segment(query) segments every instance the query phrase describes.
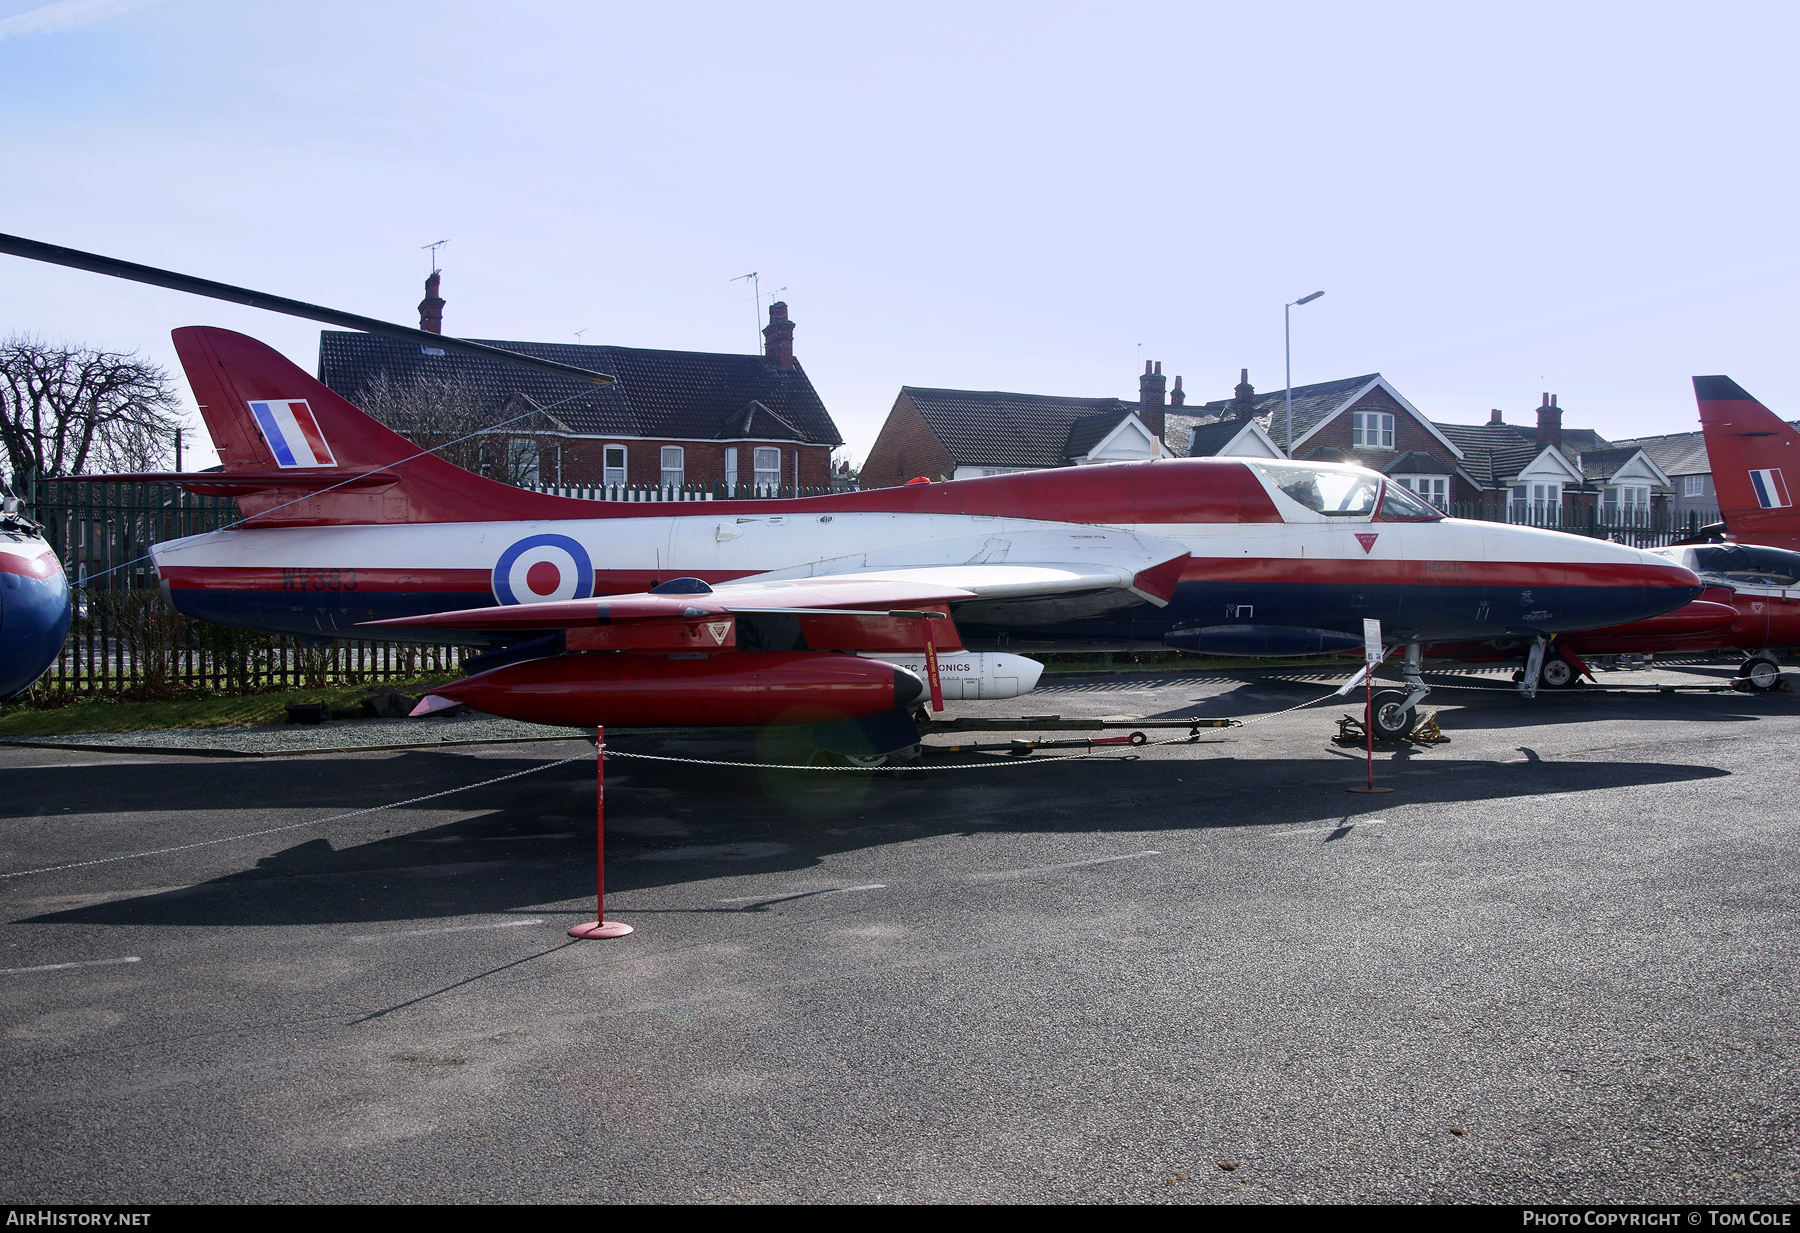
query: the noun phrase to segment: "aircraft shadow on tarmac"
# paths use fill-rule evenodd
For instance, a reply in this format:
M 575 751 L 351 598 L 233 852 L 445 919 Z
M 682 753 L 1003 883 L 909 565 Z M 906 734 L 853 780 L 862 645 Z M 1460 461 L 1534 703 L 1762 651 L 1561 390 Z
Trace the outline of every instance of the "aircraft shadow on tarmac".
M 1029 769 L 931 772 L 901 779 L 608 759 L 608 891 L 666 888 L 743 875 L 811 875 L 826 857 L 943 835 L 1004 832 L 1045 835 L 1258 828 L 1338 821 L 1346 811 L 1344 784 L 1361 778 L 1361 763 L 1332 757 L 1235 759 L 1220 745 L 1189 759 L 1161 760 L 1112 755 Z M 246 927 L 419 921 L 526 912 L 591 897 L 594 889 L 592 764 L 582 761 L 409 808 L 331 827 L 334 833 L 375 836 L 340 848 L 324 837 L 304 838 L 246 868 L 187 887 L 30 916 L 23 922 L 148 927 Z M 221 817 L 218 826 L 162 835 L 137 831 L 145 848 L 257 829 L 246 816 L 224 821 L 233 805 L 265 810 L 271 798 L 322 816 L 527 768 L 533 760 L 418 752 L 381 763 L 382 792 L 348 786 L 371 780 L 371 762 L 319 758 L 231 764 L 226 776 L 202 776 L 189 766 L 160 763 L 136 768 L 115 809 L 141 811 L 146 800 L 164 817 L 199 808 Z M 1401 791 L 1383 802 L 1437 805 L 1700 781 L 1730 774 L 1721 768 L 1642 761 L 1541 761 L 1527 749 L 1524 762 L 1456 759 L 1439 750 L 1383 764 Z M 81 883 L 94 891 L 148 881 L 165 886 L 180 876 L 182 853 L 84 870 Z M 676 756 L 742 759 L 760 752 L 751 738 L 694 735 L 640 740 L 632 748 Z M 678 911 L 757 911 L 758 905 L 730 906 L 708 889 Z M 405 831 L 428 809 L 454 812 L 457 820 Z M 113 853 L 83 849 L 61 859 L 91 859 Z M 40 798 L 55 785 L 38 781 L 31 792 Z M 290 814 L 260 819 L 281 826 Z M 38 770 L 25 776 L 78 774 Z
M 1636 679 L 1616 680 L 1612 674 L 1602 675 L 1599 686 L 1540 690 L 1536 698 L 1525 698 L 1505 678 L 1468 677 L 1468 685 L 1427 675 L 1432 690 L 1420 711 L 1453 710 L 1454 719 L 1445 718 L 1447 727 L 1463 730 L 1507 730 L 1573 722 L 1622 721 L 1636 723 L 1755 722 L 1773 715 L 1800 713 L 1800 693 L 1685 692 L 1668 694 L 1646 690 L 1608 691 L 1607 685 L 1648 683 Z M 1249 718 L 1292 707 L 1318 696 L 1326 687 L 1312 678 L 1264 678 L 1243 683 L 1231 691 L 1196 696 L 1192 702 L 1145 718 Z M 1307 710 L 1319 716 L 1361 715 L 1365 693 L 1359 688 L 1347 696 L 1317 701 Z M 1724 684 L 1736 678 L 1732 669 L 1717 672 L 1717 683 Z M 1398 681 L 1377 680 L 1376 690 L 1398 688 Z M 1712 684 L 1710 671 L 1687 684 Z

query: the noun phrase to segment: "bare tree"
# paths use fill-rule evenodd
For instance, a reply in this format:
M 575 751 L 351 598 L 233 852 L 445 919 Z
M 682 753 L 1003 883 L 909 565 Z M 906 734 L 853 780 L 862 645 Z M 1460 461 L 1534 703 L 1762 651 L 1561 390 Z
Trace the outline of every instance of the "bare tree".
M 113 352 L 67 344 L 51 344 L 22 333 L 0 340 L 0 443 L 4 443 L 7 464 L 15 477 L 31 471 L 43 476 L 69 476 L 88 472 L 156 469 L 168 460 L 177 426 L 178 395 L 167 370 L 132 353 Z
M 544 469 L 542 459 L 556 447 L 550 417 L 534 413 L 535 405 L 521 394 L 502 404 L 478 394 L 469 384 L 454 375 L 425 374 L 410 382 L 395 381 L 384 371 L 362 384 L 350 400 L 376 420 L 455 465 L 513 484 L 537 483 Z

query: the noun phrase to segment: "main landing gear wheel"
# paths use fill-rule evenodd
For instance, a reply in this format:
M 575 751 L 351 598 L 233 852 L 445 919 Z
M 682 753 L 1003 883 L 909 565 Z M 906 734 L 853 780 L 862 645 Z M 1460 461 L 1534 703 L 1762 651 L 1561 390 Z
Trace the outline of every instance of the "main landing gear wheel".
M 1780 683 L 1781 673 L 1779 664 L 1773 660 L 1759 656 L 1750 659 L 1738 667 L 1738 675 L 1746 680 L 1751 688 L 1758 691 L 1767 691 L 1775 689 Z
M 1389 741 L 1403 741 L 1418 724 L 1417 708 L 1405 706 L 1408 694 L 1398 690 L 1384 690 L 1374 694 L 1370 706 L 1369 727 L 1376 740 Z
M 1578 671 L 1565 659 L 1558 655 L 1553 657 L 1546 657 L 1541 669 L 1540 683 L 1547 687 L 1557 689 L 1566 689 L 1576 687 L 1580 680 Z

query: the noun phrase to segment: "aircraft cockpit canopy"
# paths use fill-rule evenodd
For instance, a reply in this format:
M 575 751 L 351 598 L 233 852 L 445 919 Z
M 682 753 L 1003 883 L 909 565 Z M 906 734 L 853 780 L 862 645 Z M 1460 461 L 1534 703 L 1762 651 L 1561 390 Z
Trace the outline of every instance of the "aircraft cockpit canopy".
M 1260 461 L 1254 464 L 1274 487 L 1301 507 L 1329 518 L 1369 518 L 1378 514 L 1384 520 L 1436 520 L 1444 515 L 1396 483 L 1385 480 L 1376 472 L 1344 464 Z
M 1780 587 L 1793 587 L 1800 581 L 1800 553 L 1766 546 L 1755 545 L 1719 544 L 1691 548 L 1694 558 L 1692 567 L 1697 573 L 1714 575 L 1732 583 Z
M 1306 508 L 1329 517 L 1367 517 L 1373 513 L 1380 489 L 1380 478 L 1374 474 L 1346 467 L 1288 462 L 1256 464 L 1282 493 Z

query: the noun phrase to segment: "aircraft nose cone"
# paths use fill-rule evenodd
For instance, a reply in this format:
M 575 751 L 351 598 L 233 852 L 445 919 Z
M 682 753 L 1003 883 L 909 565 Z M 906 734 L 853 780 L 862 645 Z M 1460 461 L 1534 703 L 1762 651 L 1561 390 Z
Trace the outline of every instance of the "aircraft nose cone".
M 1660 557 L 1645 552 L 1642 618 L 1649 618 L 1676 611 L 1698 599 L 1704 586 L 1693 571 Z
M 55 660 L 62 648 L 72 617 L 72 604 L 66 579 L 60 567 L 27 573 L 0 567 L 0 701 L 26 690 Z M 1 564 L 8 564 L 17 559 L 9 556 Z
M 926 685 L 919 676 L 905 668 L 894 667 L 894 686 L 895 708 L 901 710 L 909 710 L 926 692 Z

